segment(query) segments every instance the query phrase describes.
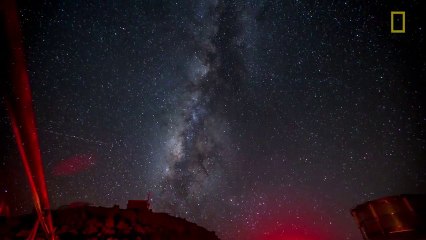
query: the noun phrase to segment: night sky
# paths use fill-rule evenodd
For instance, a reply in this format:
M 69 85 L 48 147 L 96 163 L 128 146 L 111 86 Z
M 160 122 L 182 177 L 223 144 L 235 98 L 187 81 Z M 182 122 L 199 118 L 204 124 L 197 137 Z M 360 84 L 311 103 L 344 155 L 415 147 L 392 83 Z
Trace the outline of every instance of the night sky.
M 356 240 L 362 238 L 349 210 L 362 202 L 389 195 L 408 193 L 426 193 L 425 127 L 426 123 L 425 104 L 426 57 L 425 52 L 425 2 L 420 0 L 401 1 L 308 1 L 302 0 L 280 1 L 167 1 L 146 1 L 66 1 L 55 3 L 23 1 L 19 3 L 26 55 L 49 194 L 54 208 L 77 200 L 108 207 L 117 204 L 124 208 L 128 199 L 145 199 L 150 192 L 153 210 L 182 217 L 214 231 L 223 239 Z M 2 156 L 0 174 L 0 197 L 11 206 L 13 213 L 18 214 L 32 210 L 31 196 L 3 106 L 1 112 Z M 392 10 L 406 11 L 406 34 L 390 34 L 390 14 Z

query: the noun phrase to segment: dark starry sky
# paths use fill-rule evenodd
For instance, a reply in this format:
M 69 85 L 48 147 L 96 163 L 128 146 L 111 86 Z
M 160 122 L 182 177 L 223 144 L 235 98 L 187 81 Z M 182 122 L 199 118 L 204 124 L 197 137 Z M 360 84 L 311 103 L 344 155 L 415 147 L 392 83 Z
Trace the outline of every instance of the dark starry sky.
M 165 211 L 185 218 L 216 232 L 222 239 L 301 239 L 306 240 L 361 239 L 360 234 L 348 211 L 358 203 L 388 195 L 407 193 L 426 193 L 425 132 L 425 86 L 426 72 L 425 49 L 425 5 L 420 0 L 402 1 L 306 1 L 302 0 L 280 1 L 150 1 L 67 1 L 56 3 L 21 1 L 19 5 L 40 140 L 50 197 L 55 208 L 77 200 L 110 207 L 116 203 L 124 207 L 128 199 L 143 199 L 150 191 L 154 211 Z M 31 210 L 30 195 L 8 125 L 8 120 L 2 109 L 3 153 L 0 183 L 1 195 L 16 214 Z M 390 10 L 406 10 L 406 34 L 390 34 Z

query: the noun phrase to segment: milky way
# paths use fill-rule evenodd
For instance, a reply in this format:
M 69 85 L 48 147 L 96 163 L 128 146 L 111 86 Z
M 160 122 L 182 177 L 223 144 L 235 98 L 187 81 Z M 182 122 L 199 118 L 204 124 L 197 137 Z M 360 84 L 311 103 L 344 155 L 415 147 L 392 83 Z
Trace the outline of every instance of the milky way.
M 128 199 L 143 199 L 150 193 L 153 210 L 185 218 L 217 233 L 223 239 L 257 239 L 356 240 L 362 237 L 348 211 L 357 204 L 384 196 L 405 193 L 426 193 L 425 143 L 425 49 L 424 3 L 420 1 L 253 1 L 164 1 L 111 1 L 102 3 L 92 1 L 48 2 L 20 1 L 19 5 L 26 55 L 49 194 L 54 208 L 78 200 L 96 205 L 125 207 Z M 10 205 L 12 214 L 31 211 L 31 200 L 5 112 L 1 109 L 0 166 L 0 206 Z M 390 34 L 390 11 L 406 11 L 406 34 Z
M 159 208 L 185 215 L 189 212 L 197 212 L 199 216 L 219 219 L 221 212 L 208 206 L 215 206 L 215 204 L 205 204 L 221 200 L 223 195 L 227 195 L 228 181 L 227 177 L 230 166 L 230 155 L 227 150 L 229 137 L 226 117 L 222 113 L 224 100 L 231 98 L 237 92 L 228 90 L 238 83 L 239 78 L 223 77 L 223 71 L 233 72 L 242 70 L 235 66 L 230 69 L 223 65 L 223 58 L 228 57 L 222 54 L 223 49 L 217 46 L 225 41 L 228 49 L 235 48 L 236 43 L 227 42 L 232 38 L 238 38 L 238 31 L 229 27 L 230 21 L 220 22 L 221 16 L 224 12 L 225 4 L 214 2 L 201 2 L 195 7 L 195 15 L 193 21 L 193 33 L 194 55 L 188 57 L 190 58 L 185 67 L 188 83 L 184 85 L 177 101 L 177 110 L 170 123 L 167 134 L 168 140 L 165 148 L 159 151 L 166 151 L 164 159 L 159 159 L 160 164 L 165 161 L 160 185 L 161 189 L 159 196 L 162 200 L 158 202 Z

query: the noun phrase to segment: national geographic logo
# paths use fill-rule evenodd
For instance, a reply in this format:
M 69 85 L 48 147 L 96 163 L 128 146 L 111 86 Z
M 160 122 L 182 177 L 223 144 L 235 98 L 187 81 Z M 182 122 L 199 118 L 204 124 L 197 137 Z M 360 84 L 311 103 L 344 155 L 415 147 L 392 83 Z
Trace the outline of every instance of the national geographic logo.
M 405 33 L 405 11 L 391 11 L 391 33 Z

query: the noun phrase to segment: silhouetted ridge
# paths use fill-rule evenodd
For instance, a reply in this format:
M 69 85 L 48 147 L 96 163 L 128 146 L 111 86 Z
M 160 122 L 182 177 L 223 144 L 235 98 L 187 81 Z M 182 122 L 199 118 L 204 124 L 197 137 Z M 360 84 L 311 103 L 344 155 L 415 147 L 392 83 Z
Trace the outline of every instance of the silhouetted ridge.
M 127 209 L 121 209 L 116 205 L 110 208 L 90 206 L 82 203 L 68 205 L 52 211 L 53 218 L 56 229 L 55 232 L 59 239 L 142 239 L 156 240 L 158 239 L 183 240 L 199 239 L 208 240 L 215 240 L 219 239 L 213 232 L 181 218 L 171 216 L 165 213 L 157 213 L 150 211 L 148 201 L 139 200 L 141 201 L 129 201 Z M 0 235 L 5 239 L 26 239 L 33 228 L 36 218 L 36 213 L 14 217 L 0 217 Z M 37 236 L 44 237 L 44 233 L 39 229 Z

